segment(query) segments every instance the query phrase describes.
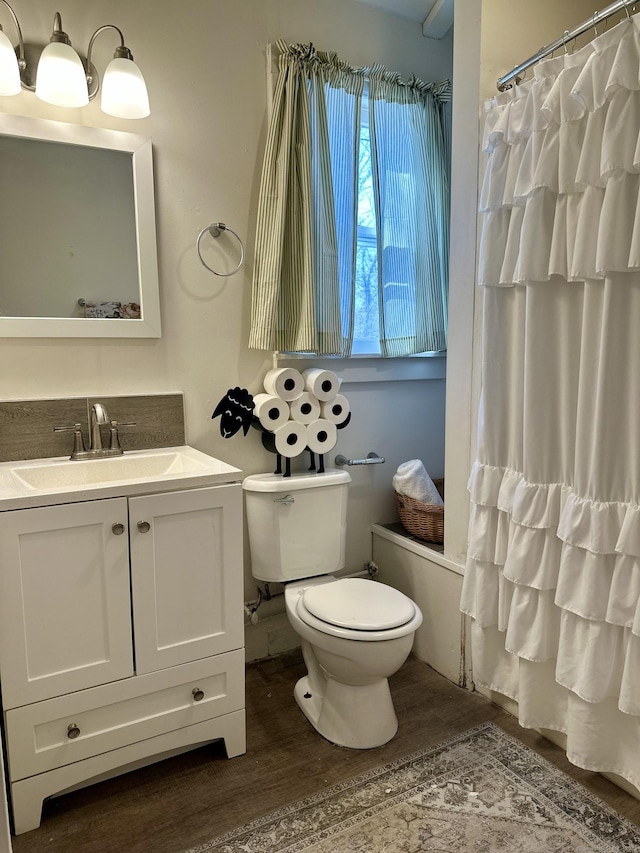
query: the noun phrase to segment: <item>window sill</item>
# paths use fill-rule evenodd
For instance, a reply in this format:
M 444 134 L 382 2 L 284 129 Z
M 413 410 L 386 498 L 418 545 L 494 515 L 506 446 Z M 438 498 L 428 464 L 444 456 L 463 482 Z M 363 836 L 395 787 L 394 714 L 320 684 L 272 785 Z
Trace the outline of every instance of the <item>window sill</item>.
M 446 379 L 446 355 L 440 354 L 387 359 L 374 356 L 353 356 L 349 358 L 332 357 L 326 358 L 293 354 L 288 355 L 280 354 L 278 361 L 279 366 L 288 366 L 305 369 L 299 362 L 309 362 L 308 366 L 318 367 L 336 372 L 345 383 L 356 382 L 384 382 L 389 381 Z

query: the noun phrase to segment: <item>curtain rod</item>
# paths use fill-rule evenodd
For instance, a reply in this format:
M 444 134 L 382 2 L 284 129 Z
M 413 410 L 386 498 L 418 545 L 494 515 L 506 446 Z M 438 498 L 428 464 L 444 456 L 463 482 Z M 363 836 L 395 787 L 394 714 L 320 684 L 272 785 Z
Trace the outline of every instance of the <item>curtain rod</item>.
M 541 48 L 537 53 L 515 67 L 508 73 L 497 80 L 497 89 L 502 92 L 511 87 L 510 83 L 529 67 L 568 43 L 607 18 L 624 9 L 629 17 L 628 5 L 634 0 L 617 0 L 604 9 L 596 12 L 588 19 L 571 30 L 565 30 L 561 38 L 548 45 Z

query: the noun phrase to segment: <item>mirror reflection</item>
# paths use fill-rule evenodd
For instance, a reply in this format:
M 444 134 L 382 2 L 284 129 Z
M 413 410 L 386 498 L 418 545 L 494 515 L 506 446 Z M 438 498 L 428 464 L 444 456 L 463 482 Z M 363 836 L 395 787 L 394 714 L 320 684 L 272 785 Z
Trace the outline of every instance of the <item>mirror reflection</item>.
M 15 336 L 158 337 L 160 333 L 151 152 L 151 141 L 137 135 L 0 115 L 0 184 L 3 188 L 3 203 L 0 207 L 0 335 Z
M 0 137 L 0 184 L 5 198 L 11 199 L 11 204 L 0 205 L 0 315 L 12 317 L 72 317 L 99 316 L 98 311 L 115 314 L 117 305 L 136 306 L 139 319 L 140 291 L 137 264 L 131 154 L 35 140 Z

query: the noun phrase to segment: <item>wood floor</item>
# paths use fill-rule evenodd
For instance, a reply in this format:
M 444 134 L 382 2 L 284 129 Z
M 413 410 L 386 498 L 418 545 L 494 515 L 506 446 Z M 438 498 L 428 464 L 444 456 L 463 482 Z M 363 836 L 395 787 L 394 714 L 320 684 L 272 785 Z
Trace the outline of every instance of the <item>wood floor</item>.
M 411 657 L 390 682 L 399 722 L 399 732 L 389 744 L 375 750 L 355 751 L 333 746 L 316 734 L 298 709 L 292 695 L 294 683 L 305 672 L 298 654 L 249 665 L 247 672 L 247 754 L 229 761 L 218 743 L 46 802 L 41 828 L 13 839 L 15 853 L 77 853 L 178 853 L 285 804 L 300 799 L 387 762 L 425 748 L 484 721 L 493 721 L 583 784 L 640 826 L 640 803 L 597 774 L 575 768 L 567 762 L 562 751 L 538 735 L 520 728 L 515 719 L 477 694 L 456 687 L 417 659 Z

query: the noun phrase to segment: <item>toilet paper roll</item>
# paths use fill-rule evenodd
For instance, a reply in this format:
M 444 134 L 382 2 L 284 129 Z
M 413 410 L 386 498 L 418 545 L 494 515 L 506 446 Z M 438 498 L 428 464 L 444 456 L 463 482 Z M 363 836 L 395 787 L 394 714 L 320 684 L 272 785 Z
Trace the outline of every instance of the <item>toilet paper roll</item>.
M 305 391 L 304 381 L 300 372 L 292 368 L 277 368 L 269 371 L 265 377 L 264 382 L 265 391 L 269 394 L 277 396 L 286 401 L 291 401 L 296 399 Z
M 306 391 L 299 397 L 290 403 L 290 417 L 294 420 L 300 423 L 307 424 L 319 418 L 321 413 L 321 405 L 315 396 Z
M 255 395 L 253 399 L 254 403 L 254 414 L 264 428 L 270 431 L 274 431 L 288 422 L 290 415 L 289 404 L 279 397 L 265 393 Z
M 306 426 L 307 435 L 306 442 L 309 449 L 313 452 L 321 454 L 329 452 L 337 443 L 337 428 L 335 424 L 325 419 L 320 418 Z
M 340 385 L 338 377 L 334 372 L 317 368 L 311 368 L 303 371 L 304 385 L 305 389 L 314 395 L 319 401 L 331 401 L 338 393 Z
M 287 423 L 279 428 L 274 432 L 276 452 L 287 458 L 292 458 L 298 455 L 304 450 L 307 445 L 307 430 L 306 426 L 290 419 Z
M 348 400 L 344 395 L 338 394 L 333 400 L 320 403 L 321 417 L 337 425 L 342 425 L 347 419 L 350 412 L 350 406 Z

